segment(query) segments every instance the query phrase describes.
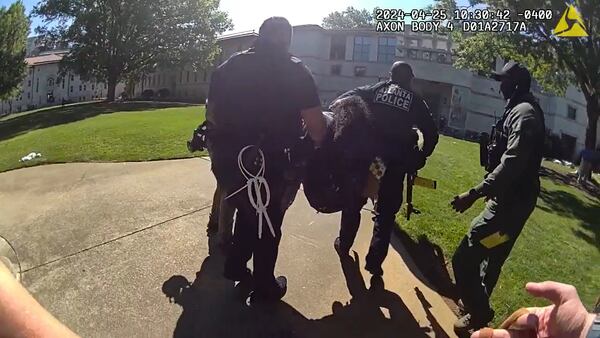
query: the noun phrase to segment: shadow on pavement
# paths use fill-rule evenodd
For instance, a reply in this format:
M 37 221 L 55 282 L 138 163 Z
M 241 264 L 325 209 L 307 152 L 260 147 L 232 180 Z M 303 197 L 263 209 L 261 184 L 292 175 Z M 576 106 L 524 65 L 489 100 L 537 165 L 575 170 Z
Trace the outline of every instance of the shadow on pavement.
M 320 320 L 320 325 L 324 326 L 319 337 L 412 337 L 416 338 L 428 336 L 429 327 L 422 328 L 397 293 L 386 290 L 383 280 L 379 277 L 372 277 L 370 288 L 367 288 L 361 272 L 358 254 L 354 251 L 354 258 L 348 255 L 340 259 L 347 286 L 352 298 L 346 305 L 336 301 L 332 306 L 333 314 Z
M 421 328 L 399 296 L 392 292 L 385 290 L 383 282 L 371 282 L 375 286 L 367 290 L 356 253 L 354 259 L 350 256 L 341 258 L 341 262 L 352 299 L 345 305 L 340 302 L 334 302 L 332 306 L 332 314 L 316 320 L 309 319 L 285 302 L 281 302 L 271 305 L 248 305 L 238 300 L 233 283 L 221 277 L 225 257 L 213 254 L 205 259 L 194 281 L 190 283 L 184 276 L 173 276 L 163 284 L 163 293 L 174 303 L 182 307 L 183 311 L 174 330 L 174 337 L 244 337 L 277 338 L 330 337 L 393 337 L 398 336 L 416 338 L 427 337 L 428 328 Z M 319 295 L 306 295 L 306 302 L 318 301 Z M 388 312 L 387 317 L 382 308 Z
M 64 107 L 60 106 L 36 112 L 28 113 L 0 121 L 0 141 L 7 140 L 28 132 L 32 131 L 84 120 L 93 117 L 100 115 L 118 112 L 129 112 L 161 109 L 183 105 L 179 104 L 173 104 L 145 102 L 125 102 L 123 103 L 101 103 L 70 105 Z
M 430 241 L 427 236 L 420 236 L 415 242 L 397 223 L 394 231 L 395 235 L 391 242 L 392 246 L 403 258 L 407 253 L 414 263 L 414 265 L 407 262 L 407 266 L 416 277 L 420 279 L 423 283 L 443 296 L 457 303 L 459 298 L 449 270 L 450 263 L 445 261 L 443 249 L 438 245 Z
M 448 334 L 445 331 L 441 326 L 433 315 L 431 311 L 432 305 L 428 302 L 426 298 L 422 292 L 418 287 L 415 287 L 415 292 L 418 298 L 422 305 L 425 312 L 426 312 L 426 316 L 428 320 L 431 324 L 431 329 L 434 333 L 434 337 L 439 338 L 449 338 Z

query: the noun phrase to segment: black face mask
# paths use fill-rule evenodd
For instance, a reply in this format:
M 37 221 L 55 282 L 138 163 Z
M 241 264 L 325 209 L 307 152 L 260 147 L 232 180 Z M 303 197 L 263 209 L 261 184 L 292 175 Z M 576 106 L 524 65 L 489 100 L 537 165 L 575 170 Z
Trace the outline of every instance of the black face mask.
M 517 85 L 513 81 L 507 80 L 505 80 L 501 82 L 500 90 L 506 100 L 508 100 L 513 97 L 514 93 L 515 95 Z

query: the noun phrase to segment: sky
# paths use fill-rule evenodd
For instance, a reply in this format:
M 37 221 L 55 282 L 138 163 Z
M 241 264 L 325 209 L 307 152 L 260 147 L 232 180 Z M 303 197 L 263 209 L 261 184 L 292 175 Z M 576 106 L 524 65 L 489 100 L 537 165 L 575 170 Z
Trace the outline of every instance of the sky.
M 360 9 L 372 9 L 376 7 L 385 8 L 400 8 L 407 12 L 416 8 L 422 8 L 433 2 L 433 0 L 394 0 L 303 0 L 297 1 L 267 0 L 221 0 L 220 8 L 228 13 L 234 24 L 233 32 L 252 30 L 257 30 L 264 19 L 273 16 L 285 16 L 293 25 L 310 24 L 321 24 L 323 18 L 333 11 L 340 11 L 350 6 Z M 38 0 L 24 0 L 28 13 L 37 4 Z M 33 18 L 31 34 L 34 35 L 34 30 L 42 21 L 38 18 Z M 8 6 L 15 0 L 0 0 L 0 6 Z M 468 0 L 458 0 L 459 5 L 466 5 Z

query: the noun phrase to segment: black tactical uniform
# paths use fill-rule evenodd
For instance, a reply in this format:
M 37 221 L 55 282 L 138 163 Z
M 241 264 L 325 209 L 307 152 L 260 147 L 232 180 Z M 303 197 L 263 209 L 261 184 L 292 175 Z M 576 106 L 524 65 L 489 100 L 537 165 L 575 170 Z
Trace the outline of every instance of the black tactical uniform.
M 219 184 L 229 194 L 235 194 L 228 200 L 237 210 L 233 240 L 225 265 L 225 277 L 235 281 L 244 281 L 251 277 L 246 265 L 253 256 L 254 269 L 253 274 L 254 296 L 270 299 L 277 299 L 281 297 L 279 280 L 273 276 L 281 234 L 282 220 L 299 187 L 299 177 L 292 172 L 295 147 L 303 133 L 301 111 L 305 109 L 320 106 L 320 102 L 312 75 L 302 62 L 285 51 L 275 51 L 259 44 L 255 48 L 234 55 L 212 74 L 208 103 L 210 128 L 209 136 L 213 168 Z M 264 174 L 270 194 L 270 201 L 265 214 L 261 215 L 255 204 L 260 198 L 253 189 L 253 198 L 249 197 L 246 187 L 248 178 L 242 175 L 240 163 L 253 175 L 264 165 Z M 263 200 L 267 197 L 266 186 L 257 180 Z M 256 146 L 247 150 L 238 163 L 238 154 L 248 145 Z M 260 159 L 258 148 L 264 153 L 264 163 Z M 261 223 L 263 228 L 260 234 L 258 228 Z M 272 224 L 273 234 L 268 223 Z
M 413 77 L 412 69 L 407 63 L 397 62 L 392 69 L 392 80 L 358 88 L 342 95 L 339 99 L 357 95 L 365 101 L 370 108 L 369 127 L 372 131 L 371 136 L 377 146 L 377 153 L 387 167 L 385 174 L 381 179 L 375 211 L 376 215 L 373 236 L 366 262 L 366 268 L 374 275 L 383 275 L 382 264 L 387 255 L 392 230 L 395 224 L 395 218 L 401 207 L 403 196 L 403 184 L 406 174 L 420 169 L 425 164 L 425 158 L 431 155 L 438 141 L 438 131 L 429 108 L 422 98 L 410 89 L 410 81 Z M 343 210 L 339 240 L 336 244 L 336 248 L 345 254 L 353 244 L 360 224 L 360 212 L 366 201 L 362 191 L 364 174 L 354 175 L 349 171 L 346 176 L 345 187 L 357 187 L 356 191 L 350 195 L 355 197 L 346 202 Z M 424 137 L 424 145 L 419 154 L 414 152 L 415 145 L 413 127 L 419 128 Z M 394 75 L 397 71 L 405 73 L 401 80 L 396 79 Z
M 504 115 L 494 128 L 487 160 L 482 161 L 489 172 L 483 182 L 471 190 L 470 194 L 488 199 L 485 210 L 472 222 L 472 226 L 453 256 L 453 268 L 458 290 L 465 309 L 469 314 L 457 322 L 456 331 L 466 328 L 478 329 L 487 325 L 494 315 L 489 303 L 489 299 L 499 277 L 502 267 L 527 220 L 533 211 L 540 191 L 539 171 L 543 154 L 545 129 L 543 112 L 530 91 L 531 77 L 526 69 L 515 63 L 508 63 L 503 72 L 496 74 L 497 79 L 508 77 L 516 88 L 509 91 L 511 97 L 508 101 Z

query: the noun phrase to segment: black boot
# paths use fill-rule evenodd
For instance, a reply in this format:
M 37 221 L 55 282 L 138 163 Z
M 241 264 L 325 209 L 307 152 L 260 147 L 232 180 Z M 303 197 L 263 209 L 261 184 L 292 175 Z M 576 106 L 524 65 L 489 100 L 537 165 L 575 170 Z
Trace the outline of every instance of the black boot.
M 269 303 L 276 302 L 280 300 L 284 297 L 287 292 L 287 280 L 285 276 L 280 276 L 275 279 L 275 287 L 268 290 L 262 290 L 256 287 L 251 296 L 251 303 Z

